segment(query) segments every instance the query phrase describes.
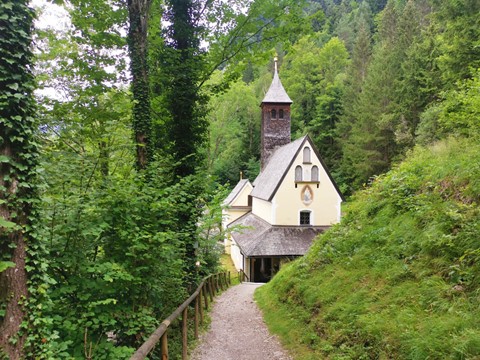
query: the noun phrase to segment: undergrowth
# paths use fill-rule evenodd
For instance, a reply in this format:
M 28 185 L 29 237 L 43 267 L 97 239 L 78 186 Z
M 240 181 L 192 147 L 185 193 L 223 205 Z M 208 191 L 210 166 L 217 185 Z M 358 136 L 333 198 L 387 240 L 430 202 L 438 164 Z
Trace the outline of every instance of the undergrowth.
M 318 238 L 307 255 L 283 268 L 271 282 L 257 291 L 256 296 L 271 330 L 279 335 L 296 359 L 480 359 L 480 211 L 478 206 L 480 198 L 480 146 L 472 141 L 450 139 L 427 149 L 417 147 L 400 166 L 375 180 L 372 186 L 358 193 L 345 208 L 342 222 Z

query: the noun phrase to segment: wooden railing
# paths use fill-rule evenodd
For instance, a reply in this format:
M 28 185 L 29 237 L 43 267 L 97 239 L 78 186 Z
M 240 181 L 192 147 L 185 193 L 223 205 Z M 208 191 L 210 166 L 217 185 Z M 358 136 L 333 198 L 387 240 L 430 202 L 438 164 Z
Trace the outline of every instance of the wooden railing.
M 247 281 L 249 282 L 250 281 L 248 276 L 246 274 L 243 269 L 240 269 L 238 273 L 239 282 L 241 283 L 246 280 Z
M 221 272 L 204 278 L 193 294 L 169 316 L 168 316 L 152 334 L 132 356 L 129 360 L 144 360 L 160 340 L 161 344 L 161 360 L 169 360 L 167 331 L 172 322 L 182 315 L 182 359 L 187 360 L 188 341 L 187 337 L 188 333 L 188 306 L 195 300 L 194 327 L 194 337 L 198 340 L 198 330 L 199 320 L 202 325 L 204 320 L 203 312 L 204 308 L 208 309 L 208 297 L 212 303 L 214 297 L 219 291 L 227 288 L 231 283 L 230 272 Z M 202 305 L 202 297 L 204 301 L 204 307 Z

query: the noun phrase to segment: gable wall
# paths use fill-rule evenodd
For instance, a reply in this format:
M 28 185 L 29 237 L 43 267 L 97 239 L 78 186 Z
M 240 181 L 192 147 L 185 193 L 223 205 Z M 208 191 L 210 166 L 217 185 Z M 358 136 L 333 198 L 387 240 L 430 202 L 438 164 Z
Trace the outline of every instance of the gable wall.
M 253 188 L 251 184 L 247 182 L 240 192 L 232 202 L 230 207 L 239 206 L 248 206 L 248 196 L 251 192 Z
M 311 150 L 311 164 L 303 164 L 303 147 L 299 152 L 293 163 L 279 187 L 272 201 L 274 218 L 272 224 L 277 225 L 299 225 L 300 210 L 311 210 L 311 225 L 320 226 L 328 226 L 336 223 L 340 221 L 340 211 L 341 199 L 325 170 L 313 150 L 311 144 L 307 141 L 304 146 L 309 146 Z M 310 170 L 314 164 L 319 168 L 319 187 L 314 183 L 298 182 L 295 189 L 295 169 L 298 164 L 303 167 L 303 180 L 310 180 Z M 302 191 L 307 184 L 313 193 L 313 201 L 309 204 L 305 204 L 302 200 Z
M 253 214 L 258 216 L 264 220 L 273 225 L 274 213 L 273 214 L 274 209 L 271 203 L 267 201 L 257 198 L 254 197 L 252 200 L 252 212 Z
M 244 207 L 248 207 L 248 195 L 252 192 L 253 186 L 248 182 L 242 189 L 239 194 L 235 197 L 228 208 L 222 210 L 222 224 L 224 228 L 230 223 L 234 221 L 248 212 L 249 210 Z M 241 208 L 235 208 L 237 207 L 243 207 Z

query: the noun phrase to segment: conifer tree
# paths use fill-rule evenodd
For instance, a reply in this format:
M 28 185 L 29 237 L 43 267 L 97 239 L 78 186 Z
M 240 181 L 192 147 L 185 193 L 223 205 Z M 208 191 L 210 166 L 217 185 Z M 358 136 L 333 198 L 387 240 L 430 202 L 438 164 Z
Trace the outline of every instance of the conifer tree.
M 438 59 L 439 65 L 442 71 L 442 75 L 448 88 L 455 86 L 455 82 L 461 79 L 471 78 L 477 69 L 480 68 L 480 15 L 480 2 L 477 0 L 466 0 L 462 1 L 450 0 L 437 0 L 434 2 L 437 6 L 438 10 L 435 14 L 437 23 L 442 34 L 440 38 L 440 45 L 442 50 L 442 54 Z
M 395 48 L 397 41 L 396 34 L 398 14 L 393 1 L 390 1 L 383 11 L 377 35 L 378 39 L 376 44 L 371 62 L 368 67 L 366 78 L 356 105 L 348 138 L 344 140 L 342 150 L 345 163 L 350 165 L 351 177 L 355 179 L 354 186 L 359 186 L 375 174 L 379 174 L 387 169 L 396 153 L 394 120 L 392 114 L 395 106 L 394 99 L 394 86 L 399 70 L 399 63 Z

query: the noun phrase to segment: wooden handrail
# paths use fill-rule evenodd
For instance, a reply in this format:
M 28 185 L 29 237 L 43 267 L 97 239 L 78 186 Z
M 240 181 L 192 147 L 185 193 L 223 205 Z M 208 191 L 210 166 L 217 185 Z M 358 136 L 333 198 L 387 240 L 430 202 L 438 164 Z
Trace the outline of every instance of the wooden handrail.
M 250 280 L 248 276 L 244 271 L 243 269 L 240 269 L 238 273 L 239 277 L 239 280 L 241 284 L 245 279 L 245 277 L 248 282 L 250 281 Z
M 231 284 L 229 271 L 227 279 L 227 272 L 224 272 L 210 275 L 204 278 L 194 293 L 160 324 L 160 325 L 140 347 L 135 352 L 129 360 L 144 360 L 161 339 L 162 360 L 169 360 L 168 349 L 168 345 L 167 330 L 171 323 L 175 320 L 182 314 L 182 359 L 186 360 L 187 356 L 187 311 L 190 304 L 195 300 L 195 338 L 198 338 L 198 316 L 200 312 L 200 321 L 203 325 L 202 295 L 204 297 L 205 305 L 205 309 L 208 309 L 208 302 L 207 295 L 210 295 L 210 300 L 213 301 L 213 295 L 221 289 L 225 289 Z

